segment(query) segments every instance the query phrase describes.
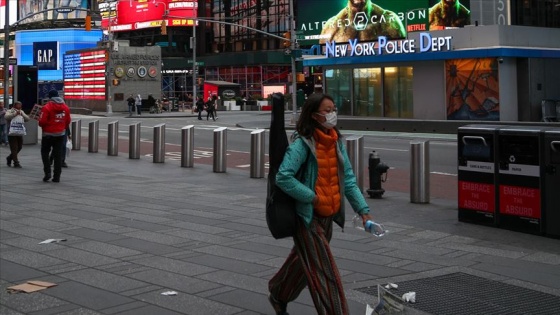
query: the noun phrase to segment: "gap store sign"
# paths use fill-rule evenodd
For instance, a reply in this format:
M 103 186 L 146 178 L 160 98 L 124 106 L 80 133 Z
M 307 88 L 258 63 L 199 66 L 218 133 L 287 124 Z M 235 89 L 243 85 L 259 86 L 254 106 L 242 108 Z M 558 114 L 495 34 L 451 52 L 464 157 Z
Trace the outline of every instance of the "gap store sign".
M 330 58 L 364 56 L 400 54 L 421 53 L 429 52 L 450 51 L 452 36 L 433 37 L 430 33 L 419 33 L 420 37 L 418 41 L 414 39 L 396 40 L 389 40 L 384 36 L 379 36 L 377 42 L 365 42 L 361 43 L 356 39 L 351 39 L 346 43 L 338 43 L 335 41 L 327 41 L 325 47 L 325 57 Z

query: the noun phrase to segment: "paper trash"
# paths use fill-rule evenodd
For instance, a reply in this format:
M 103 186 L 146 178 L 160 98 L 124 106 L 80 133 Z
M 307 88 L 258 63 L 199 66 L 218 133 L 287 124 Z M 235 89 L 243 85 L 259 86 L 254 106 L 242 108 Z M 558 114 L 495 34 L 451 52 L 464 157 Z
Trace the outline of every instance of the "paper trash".
M 58 284 L 48 282 L 40 281 L 32 280 L 34 281 L 28 281 L 25 283 L 9 287 L 7 289 L 9 293 L 20 293 L 18 292 L 30 293 L 46 289 L 52 287 L 56 286 Z
M 402 299 L 407 302 L 411 303 L 415 303 L 416 293 L 414 292 L 410 292 L 403 294 Z
M 162 292 L 161 295 L 168 296 L 174 296 L 178 294 L 176 291 L 165 291 L 167 292 Z
M 389 283 L 384 287 L 387 289 L 397 289 L 398 287 L 398 285 L 393 283 Z
M 48 239 L 44 241 L 43 241 L 37 244 L 42 244 L 57 243 L 62 242 L 67 240 L 65 239 Z

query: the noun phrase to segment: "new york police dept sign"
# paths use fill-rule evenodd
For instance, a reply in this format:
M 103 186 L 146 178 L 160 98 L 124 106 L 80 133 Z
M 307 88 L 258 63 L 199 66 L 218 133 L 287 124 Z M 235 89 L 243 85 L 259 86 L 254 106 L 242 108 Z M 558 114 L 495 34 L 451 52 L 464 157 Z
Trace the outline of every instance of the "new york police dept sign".
M 393 40 L 389 41 L 386 36 L 379 36 L 377 42 L 367 42 L 361 43 L 356 39 L 351 39 L 346 43 L 338 43 L 334 41 L 327 41 L 325 48 L 325 56 L 329 58 L 361 56 L 368 56 L 388 54 L 399 54 L 418 53 L 444 51 L 450 51 L 452 36 L 436 37 L 432 37 L 430 33 L 420 33 L 419 42 L 414 39 Z

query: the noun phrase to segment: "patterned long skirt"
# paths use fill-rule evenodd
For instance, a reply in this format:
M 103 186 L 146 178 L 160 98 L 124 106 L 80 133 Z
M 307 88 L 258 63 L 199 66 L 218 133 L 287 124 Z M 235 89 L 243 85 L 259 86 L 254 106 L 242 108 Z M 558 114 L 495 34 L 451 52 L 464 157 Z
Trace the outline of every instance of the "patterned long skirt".
M 315 216 L 307 229 L 302 220 L 298 220 L 298 226 L 294 240 L 294 246 L 282 267 L 269 282 L 269 291 L 276 300 L 287 303 L 296 299 L 307 284 L 318 314 L 331 315 L 347 315 L 349 312 L 339 272 L 330 249 L 329 243 L 332 237 L 333 217 L 322 218 Z

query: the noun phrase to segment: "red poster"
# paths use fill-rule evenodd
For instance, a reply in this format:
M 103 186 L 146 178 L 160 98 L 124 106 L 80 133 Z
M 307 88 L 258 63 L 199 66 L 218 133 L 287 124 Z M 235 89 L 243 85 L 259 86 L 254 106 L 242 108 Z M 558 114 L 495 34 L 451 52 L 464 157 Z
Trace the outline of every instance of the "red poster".
M 493 213 L 495 210 L 495 186 L 492 184 L 471 182 L 463 181 L 458 181 L 458 200 L 459 208 Z
M 536 188 L 500 185 L 499 187 L 500 209 L 500 214 L 541 219 L 541 197 L 540 190 Z

